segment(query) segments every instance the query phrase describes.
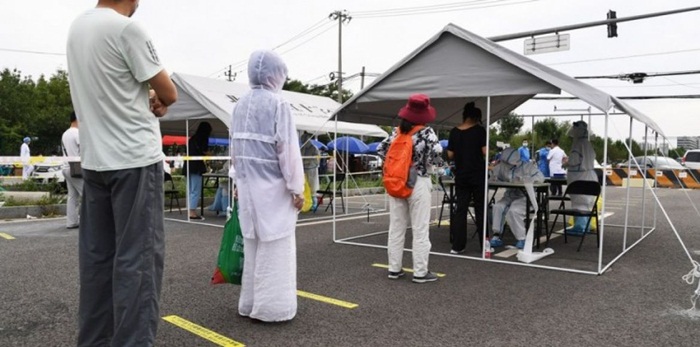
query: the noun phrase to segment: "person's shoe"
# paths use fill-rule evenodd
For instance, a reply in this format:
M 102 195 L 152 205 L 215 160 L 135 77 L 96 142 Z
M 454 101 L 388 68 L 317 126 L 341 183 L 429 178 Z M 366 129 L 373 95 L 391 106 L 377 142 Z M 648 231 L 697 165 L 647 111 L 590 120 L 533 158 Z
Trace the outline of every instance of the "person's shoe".
M 490 241 L 491 248 L 492 247 L 501 247 L 503 246 L 503 242 L 498 236 L 494 236 Z
M 79 228 L 79 225 L 75 225 L 71 226 L 67 226 L 66 229 L 75 229 Z
M 201 216 L 190 216 L 189 218 L 193 220 L 202 220 L 202 222 L 205 218 Z
M 516 248 L 519 249 L 523 249 L 525 245 L 525 240 L 518 240 L 515 245 Z
M 465 249 L 459 250 L 459 251 L 452 249 L 450 250 L 450 254 L 460 254 L 465 252 Z
M 436 281 L 438 280 L 438 277 L 433 273 L 429 271 L 428 271 L 425 276 L 419 277 L 418 277 L 414 275 L 412 279 L 413 283 L 424 283 Z
M 406 273 L 402 270 L 401 270 L 397 272 L 393 272 L 389 271 L 388 276 L 389 279 L 398 279 L 404 276 L 405 274 Z

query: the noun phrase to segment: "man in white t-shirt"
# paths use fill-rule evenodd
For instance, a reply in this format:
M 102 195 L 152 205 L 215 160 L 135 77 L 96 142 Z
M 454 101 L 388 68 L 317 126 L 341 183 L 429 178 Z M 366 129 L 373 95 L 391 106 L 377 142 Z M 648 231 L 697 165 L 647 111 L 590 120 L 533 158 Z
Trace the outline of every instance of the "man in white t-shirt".
M 84 184 L 79 231 L 79 262 L 80 286 L 78 346 L 153 346 L 159 319 L 159 304 L 164 258 L 164 229 L 163 153 L 158 119 L 177 98 L 176 89 L 160 62 L 150 38 L 142 26 L 130 18 L 138 8 L 139 0 L 99 0 L 96 7 L 78 16 L 69 29 L 67 44 L 67 57 L 71 97 L 80 122 L 81 160 Z M 149 84 L 156 94 L 149 99 Z
M 567 158 L 566 153 L 559 147 L 559 143 L 558 139 L 552 139 L 552 148 L 547 155 L 547 159 L 549 163 L 550 174 L 552 178 L 558 179 L 564 178 L 566 174 L 566 170 L 562 167 L 566 162 Z M 550 189 L 553 196 L 558 196 L 562 195 L 562 183 L 552 182 L 550 185 Z
M 62 171 L 66 184 L 68 192 L 67 198 L 66 215 L 67 219 L 66 226 L 69 229 L 74 229 L 79 227 L 79 209 L 83 188 L 83 181 L 82 177 L 72 177 L 69 163 L 65 162 Z M 80 157 L 80 144 L 78 126 L 78 121 L 75 112 L 72 112 L 70 116 L 70 127 L 62 134 L 62 142 L 63 152 L 65 157 Z

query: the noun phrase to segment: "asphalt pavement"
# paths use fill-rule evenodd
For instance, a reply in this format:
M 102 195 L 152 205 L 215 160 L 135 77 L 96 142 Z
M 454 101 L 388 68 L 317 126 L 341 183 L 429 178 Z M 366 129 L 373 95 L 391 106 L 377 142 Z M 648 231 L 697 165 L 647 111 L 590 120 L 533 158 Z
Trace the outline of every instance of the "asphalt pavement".
M 687 284 L 680 278 L 694 268 L 689 258 L 700 259 L 700 217 L 695 206 L 700 206 L 700 191 L 659 189 L 657 194 L 689 252 L 685 252 L 661 209 L 653 211 L 650 193 L 632 192 L 628 200 L 626 189 L 612 187 L 607 189 L 606 224 L 648 225 L 656 218 L 656 229 L 648 235 L 650 228 L 633 228 L 625 235 L 620 227 L 607 227 L 603 244 L 605 265 L 615 259 L 625 247 L 641 241 L 616 261 L 607 272 L 599 276 L 522 266 L 513 256 L 495 257 L 501 264 L 470 259 L 481 254 L 477 240 L 470 237 L 464 258 L 445 255 L 450 249 L 448 227 L 432 225 L 430 269 L 443 275 L 436 283 L 412 284 L 410 274 L 398 280 L 387 279 L 385 243 L 388 221 L 381 196 L 350 199 L 352 215 L 341 215 L 336 225 L 336 239 L 349 238 L 365 247 L 334 243 L 332 222 L 325 211 L 303 215 L 297 228 L 299 309 L 295 319 L 285 324 L 264 324 L 237 315 L 238 285 L 210 285 L 225 217 L 211 215 L 202 223 L 185 223 L 177 212 L 166 214 L 166 258 L 157 346 L 226 346 L 238 343 L 250 346 L 530 346 L 696 346 L 700 344 L 700 311 L 689 311 L 691 295 L 699 283 Z M 0 222 L 0 346 L 75 346 L 78 293 L 77 230 L 65 230 L 65 218 L 42 220 Z M 579 238 L 570 238 L 566 244 L 560 234 L 550 245 L 556 253 L 533 264 L 592 272 L 598 269 L 598 253 L 594 234 L 587 237 L 580 253 L 576 251 Z M 404 268 L 411 268 L 411 252 L 404 252 Z M 372 207 L 369 220 L 366 214 L 368 202 Z M 433 217 L 438 218 L 439 205 L 433 209 Z

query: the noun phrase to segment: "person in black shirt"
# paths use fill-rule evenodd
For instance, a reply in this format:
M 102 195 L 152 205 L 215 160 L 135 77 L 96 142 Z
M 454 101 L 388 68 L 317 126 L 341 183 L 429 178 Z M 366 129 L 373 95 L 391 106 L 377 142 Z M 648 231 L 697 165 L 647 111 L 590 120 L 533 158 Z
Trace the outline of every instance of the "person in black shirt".
M 463 112 L 463 123 L 454 128 L 450 132 L 447 150 L 448 159 L 454 161 L 455 169 L 456 209 L 451 216 L 450 227 L 452 246 L 450 253 L 455 254 L 462 253 L 466 247 L 467 235 L 467 219 L 469 203 L 473 198 L 477 227 L 479 231 L 483 230 L 483 214 L 485 179 L 486 129 L 481 124 L 481 110 L 475 107 L 474 102 L 470 102 L 465 105 Z

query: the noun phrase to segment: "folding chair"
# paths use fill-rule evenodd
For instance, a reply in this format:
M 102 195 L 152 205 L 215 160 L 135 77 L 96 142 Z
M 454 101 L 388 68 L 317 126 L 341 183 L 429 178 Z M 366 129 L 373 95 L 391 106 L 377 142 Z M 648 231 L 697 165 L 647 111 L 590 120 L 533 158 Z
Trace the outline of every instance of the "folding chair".
M 165 196 L 170 198 L 170 207 L 169 205 L 170 212 L 172 212 L 173 202 L 175 200 L 180 214 L 182 213 L 181 208 L 179 202 L 179 192 L 176 188 L 171 174 L 164 172 L 164 192 Z
M 456 203 L 456 194 L 455 196 L 451 196 L 448 192 L 444 184 L 442 175 L 441 177 L 440 175 L 438 178 L 439 185 L 443 193 L 443 197 L 437 226 L 440 227 L 442 219 L 445 204 L 449 204 L 450 208 L 450 211 L 452 211 L 453 207 Z
M 601 187 L 598 181 L 574 181 L 569 184 L 566 189 L 558 209 L 550 210 L 550 213 L 556 215 L 550 229 L 547 232 L 547 239 L 545 247 L 548 246 L 550 238 L 559 215 L 563 216 L 564 223 L 565 227 L 564 232 L 564 239 L 566 244 L 568 242 L 566 229 L 567 221 L 567 216 L 580 217 L 587 217 L 589 218 L 581 238 L 577 251 L 580 251 L 584 240 L 593 218 L 596 218 L 596 227 L 597 245 L 600 246 L 599 223 L 599 217 L 597 209 L 597 204 L 601 191 Z M 570 195 L 576 195 L 595 196 L 591 210 L 580 210 L 571 208 L 567 209 L 565 205 L 570 199 Z
M 342 205 L 343 213 L 345 213 L 345 208 L 343 192 L 342 188 L 345 177 L 345 173 L 336 173 L 336 179 L 335 190 L 332 183 L 334 183 L 332 177 L 331 178 L 326 186 L 324 190 L 319 190 L 315 193 L 321 194 L 319 201 L 323 201 L 326 196 L 330 197 L 328 204 L 325 210 L 326 212 L 330 207 L 333 213 L 333 207 L 334 191 L 336 196 L 340 196 Z M 313 210 L 314 214 L 317 210 L 320 204 L 317 204 L 316 208 Z
M 440 213 L 437 226 L 439 228 L 441 224 L 445 204 L 450 204 L 450 211 L 452 214 L 453 209 L 457 202 L 456 194 L 451 197 L 444 184 L 442 176 L 438 176 L 439 185 L 443 193 L 443 197 L 441 205 Z M 468 216 L 471 218 L 475 225 L 478 225 L 474 216 L 468 207 L 467 212 Z M 471 237 L 473 238 L 480 234 L 481 231 L 477 228 Z M 469 207 L 474 207 L 474 200 L 469 201 Z M 450 215 L 451 220 L 452 215 Z

